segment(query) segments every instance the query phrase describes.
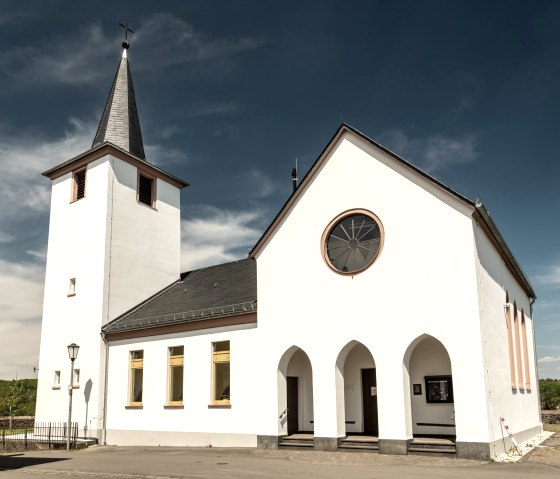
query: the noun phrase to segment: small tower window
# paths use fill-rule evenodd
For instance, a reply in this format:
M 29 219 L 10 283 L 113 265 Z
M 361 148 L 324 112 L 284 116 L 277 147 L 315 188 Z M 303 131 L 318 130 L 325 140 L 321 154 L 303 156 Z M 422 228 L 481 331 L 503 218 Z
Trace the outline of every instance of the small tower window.
M 68 296 L 75 296 L 76 292 L 76 278 L 70 278 L 68 293 Z
M 60 372 L 61 371 L 57 370 L 55 371 L 54 372 L 54 380 L 52 388 L 55 389 L 60 389 L 60 383 L 61 381 L 60 376 Z
M 86 172 L 86 168 L 73 173 L 73 188 L 72 201 L 76 201 L 80 199 L 85 197 Z
M 154 181 L 154 179 L 148 177 L 142 174 L 139 174 L 138 185 L 138 201 L 151 207 L 155 207 Z

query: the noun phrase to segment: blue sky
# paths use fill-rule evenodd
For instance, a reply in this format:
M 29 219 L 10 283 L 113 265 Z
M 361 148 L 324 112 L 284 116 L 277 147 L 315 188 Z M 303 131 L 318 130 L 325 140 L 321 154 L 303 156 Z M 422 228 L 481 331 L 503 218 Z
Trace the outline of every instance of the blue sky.
M 37 364 L 51 183 L 39 173 L 90 148 L 121 54 L 122 30 L 117 23 L 127 21 L 133 30 L 129 57 L 148 160 L 193 184 L 182 195 L 183 270 L 246 256 L 291 192 L 290 172 L 297 158 L 302 178 L 341 123 L 349 123 L 469 198 L 483 200 L 539 296 L 534 313 L 540 376 L 560 378 L 560 240 L 559 84 L 560 72 L 560 2 L 474 1 L 256 1 L 81 2 L 62 0 L 21 2 L 0 0 L 0 175 L 3 180 L 0 205 L 0 378 L 31 377 Z

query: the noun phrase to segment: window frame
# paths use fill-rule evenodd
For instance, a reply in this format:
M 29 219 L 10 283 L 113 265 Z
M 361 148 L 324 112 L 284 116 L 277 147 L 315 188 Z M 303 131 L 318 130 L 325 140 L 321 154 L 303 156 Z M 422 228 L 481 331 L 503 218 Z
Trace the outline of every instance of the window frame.
M 69 279 L 69 287 L 67 295 L 68 297 L 72 297 L 76 295 L 76 278 L 74 277 Z
M 354 208 L 343 212 L 338 215 L 328 224 L 323 233 L 321 239 L 321 253 L 325 262 L 330 269 L 336 273 L 345 276 L 355 276 L 369 269 L 378 259 L 382 252 L 384 244 L 384 229 L 383 224 L 377 215 L 367 209 L 359 208 Z M 328 250 L 328 243 L 331 235 L 337 226 L 347 218 L 355 215 L 362 215 L 368 217 L 376 223 L 379 230 L 379 241 L 377 250 L 371 260 L 361 268 L 354 271 L 343 271 L 337 268 L 332 262 L 329 257 Z
M 223 341 L 217 341 L 212 343 L 212 370 L 211 393 L 211 405 L 216 406 L 227 406 L 231 405 L 231 344 L 229 340 L 225 340 Z M 217 399 L 217 368 L 218 364 L 228 364 L 229 368 L 229 376 L 230 380 L 228 385 L 229 391 L 228 397 Z M 216 351 L 217 345 L 227 343 L 227 350 Z
M 446 404 L 453 403 L 454 399 L 452 379 L 452 375 L 436 375 L 432 376 L 424 376 L 425 384 L 426 402 L 430 404 Z M 430 393 L 431 389 L 430 384 L 437 381 L 441 382 L 445 381 L 447 384 L 447 399 L 435 399 L 431 398 Z
M 73 371 L 73 375 L 72 388 L 75 389 L 79 389 L 80 387 L 80 369 L 78 368 L 74 368 Z
M 83 167 L 72 172 L 72 188 L 71 201 L 72 203 L 80 200 L 81 199 L 85 198 L 86 194 L 87 172 L 87 167 Z M 81 196 L 79 196 L 80 192 L 80 188 L 79 184 L 80 182 L 79 178 L 83 173 L 83 190 Z
M 137 203 L 155 209 L 156 207 L 156 196 L 157 188 L 156 190 L 157 182 L 157 178 L 139 169 L 137 176 L 137 190 L 136 194 L 137 198 Z M 141 178 L 144 178 L 150 181 L 150 195 L 151 195 L 150 199 L 150 203 L 141 200 L 140 192 Z
M 61 389 L 61 371 L 59 370 L 55 370 L 54 373 L 53 384 L 52 388 L 53 390 L 57 390 Z
M 176 346 L 168 347 L 168 370 L 167 393 L 167 397 L 166 406 L 183 406 L 184 388 L 184 346 Z M 181 368 L 181 375 L 182 379 L 181 386 L 181 400 L 172 400 L 174 383 L 173 382 L 174 375 L 173 373 L 175 368 Z M 177 348 L 182 348 L 183 350 L 182 354 L 172 354 L 172 350 Z
M 134 407 L 142 407 L 143 391 L 143 380 L 144 358 L 144 350 L 133 350 L 129 352 L 129 384 L 128 405 Z M 134 401 L 135 373 L 136 370 L 141 370 L 142 378 L 142 384 L 140 394 L 140 401 Z M 134 358 L 134 353 L 141 353 L 141 358 Z

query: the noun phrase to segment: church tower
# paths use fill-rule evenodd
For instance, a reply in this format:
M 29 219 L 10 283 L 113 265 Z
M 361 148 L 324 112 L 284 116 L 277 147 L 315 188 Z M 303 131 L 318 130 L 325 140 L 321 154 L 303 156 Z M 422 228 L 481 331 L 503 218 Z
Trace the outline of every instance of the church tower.
M 187 183 L 146 161 L 129 63 L 127 56 L 129 45 L 125 39 L 122 55 L 91 149 L 44 172 L 52 182 L 49 234 L 42 323 L 36 422 L 67 422 L 68 392 L 70 381 L 70 362 L 66 346 L 74 342 L 81 347 L 74 364 L 72 421 L 78 423 L 79 436 L 100 437 L 104 419 L 104 395 L 106 347 L 99 333 L 102 326 L 179 278 L 180 269 L 180 191 Z

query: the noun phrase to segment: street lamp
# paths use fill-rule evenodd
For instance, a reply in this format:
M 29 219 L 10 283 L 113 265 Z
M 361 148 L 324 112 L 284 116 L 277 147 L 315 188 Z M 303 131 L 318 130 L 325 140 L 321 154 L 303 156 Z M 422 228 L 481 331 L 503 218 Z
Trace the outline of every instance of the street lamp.
M 67 437 L 67 450 L 70 450 L 70 437 L 71 425 L 72 405 L 73 383 L 74 366 L 74 362 L 77 357 L 79 349 L 78 345 L 74 343 L 67 346 L 68 350 L 69 357 L 71 361 L 71 369 L 69 391 L 69 407 L 68 414 Z

